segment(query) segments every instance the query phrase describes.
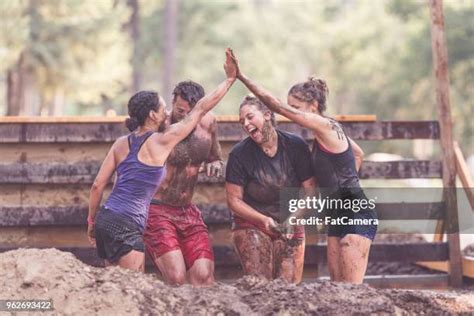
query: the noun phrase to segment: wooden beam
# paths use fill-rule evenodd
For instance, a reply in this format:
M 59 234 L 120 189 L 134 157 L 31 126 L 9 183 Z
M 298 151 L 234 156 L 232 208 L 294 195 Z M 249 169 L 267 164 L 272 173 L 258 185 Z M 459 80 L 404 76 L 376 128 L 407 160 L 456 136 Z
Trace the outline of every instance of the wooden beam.
M 101 163 L 96 161 L 84 161 L 86 162 L 68 163 L 22 163 L 0 164 L 0 183 L 19 184 L 32 183 L 46 184 L 44 183 L 59 184 L 92 184 L 99 169 Z M 365 161 L 362 166 L 359 174 L 361 179 L 396 179 L 419 178 L 440 178 L 442 171 L 441 163 L 437 161 L 395 161 L 385 162 Z M 199 183 L 214 184 L 224 184 L 224 177 L 208 177 L 204 174 L 200 174 L 198 178 Z
M 428 262 L 417 262 L 416 264 L 420 266 L 434 270 L 445 272 L 449 273 L 449 262 L 447 261 L 433 262 L 426 261 Z M 463 270 L 463 275 L 467 277 L 474 278 L 474 257 L 463 256 L 462 260 Z
M 470 204 L 472 211 L 474 211 L 474 182 L 471 177 L 470 173 L 463 155 L 458 143 L 454 141 L 454 151 L 456 162 L 456 167 L 457 173 L 460 179 L 462 184 L 468 200 Z
M 63 122 L 49 123 L 49 124 L 34 122 L 14 123 L 0 122 L 0 142 L 5 143 L 56 143 L 71 142 L 75 143 L 104 142 L 110 143 L 129 132 L 122 122 L 85 122 Z M 343 125 L 348 135 L 354 139 L 359 140 L 413 139 L 439 139 L 439 129 L 438 122 L 432 121 L 378 121 L 374 122 L 366 121 L 344 121 Z M 218 136 L 220 141 L 227 142 L 236 142 L 248 137 L 238 122 L 223 122 L 218 124 Z M 279 129 L 295 133 L 308 140 L 312 140 L 312 132 L 288 121 L 278 123 Z
M 2 206 L 0 209 L 0 227 L 19 227 L 42 226 L 85 226 L 88 212 L 88 206 L 54 206 L 50 207 L 46 206 Z M 226 224 L 230 225 L 231 221 L 231 216 L 226 204 L 197 204 L 198 208 L 201 210 L 204 221 L 208 225 L 221 225 Z
M 448 259 L 448 248 L 446 243 L 440 243 L 436 244 L 428 243 L 415 243 L 411 244 L 373 244 L 371 248 L 371 253 L 369 257 L 369 261 L 386 262 L 392 262 L 396 261 L 401 262 L 430 261 L 444 261 Z M 237 266 L 241 264 L 232 246 L 213 246 L 216 266 Z M 60 247 L 59 250 L 70 252 L 84 262 L 93 265 L 100 265 L 101 263 L 96 253 L 96 249 L 91 247 Z M 307 245 L 305 251 L 305 264 L 310 265 L 314 265 L 326 261 L 326 245 L 320 244 L 316 245 Z M 0 252 L 16 249 L 12 247 L 0 247 Z M 148 260 L 147 265 L 153 264 Z
M 449 95 L 449 83 L 448 54 L 446 42 L 444 17 L 442 0 L 429 0 L 430 14 L 430 19 L 431 39 L 433 59 L 433 68 L 435 76 L 436 96 L 437 110 L 441 133 L 440 137 L 443 156 L 443 185 L 445 189 L 445 199 L 447 210 L 447 217 L 446 229 L 448 232 L 448 238 L 450 257 L 450 272 L 449 277 L 451 286 L 456 287 L 462 286 L 462 261 L 459 234 L 458 212 L 456 195 L 453 189 L 456 187 L 456 166 L 453 147 L 452 126 L 452 119 Z
M 368 284 L 373 287 L 378 288 L 392 288 L 397 289 L 401 288 L 408 289 L 448 289 L 448 276 L 443 274 L 424 274 L 422 275 L 373 275 L 365 276 L 363 282 Z M 315 279 L 302 281 L 304 282 L 302 283 L 318 281 L 329 281 L 330 277 L 322 277 Z
M 85 226 L 88 212 L 88 208 L 85 206 L 4 206 L 0 207 L 0 227 L 19 227 L 42 226 Z M 444 204 L 440 202 L 438 203 L 377 203 L 377 211 L 379 220 L 431 220 L 438 219 L 443 217 Z M 208 226 L 217 225 L 229 225 L 231 222 L 231 214 L 226 204 L 198 204 L 199 209 L 201 210 L 204 221 Z

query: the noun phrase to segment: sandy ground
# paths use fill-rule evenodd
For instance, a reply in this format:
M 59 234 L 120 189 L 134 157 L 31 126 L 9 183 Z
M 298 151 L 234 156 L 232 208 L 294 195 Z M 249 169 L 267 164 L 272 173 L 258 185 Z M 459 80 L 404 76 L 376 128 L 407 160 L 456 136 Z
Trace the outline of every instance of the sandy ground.
M 280 280 L 269 282 L 250 276 L 237 280 L 234 284 L 221 284 L 205 289 L 194 288 L 188 285 L 176 288 L 166 286 L 153 275 L 148 275 L 117 268 L 96 268 L 83 264 L 71 254 L 53 249 L 20 249 L 0 254 L 0 299 L 52 299 L 55 310 L 54 314 L 75 315 L 211 315 L 294 315 L 317 314 L 395 314 L 399 315 L 424 314 L 455 314 L 459 313 L 474 314 L 474 291 L 451 291 L 437 292 L 433 291 L 387 290 L 374 289 L 366 285 L 353 285 L 324 282 L 306 283 L 298 286 L 287 284 Z

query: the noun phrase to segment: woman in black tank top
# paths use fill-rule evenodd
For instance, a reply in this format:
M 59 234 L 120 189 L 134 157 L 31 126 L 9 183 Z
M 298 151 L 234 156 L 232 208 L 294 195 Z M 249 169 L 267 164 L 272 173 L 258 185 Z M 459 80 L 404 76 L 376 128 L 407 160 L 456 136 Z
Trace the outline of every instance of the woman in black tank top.
M 288 105 L 283 103 L 243 74 L 239 69 L 237 78 L 270 109 L 313 131 L 314 139 L 312 156 L 314 173 L 316 180 L 324 197 L 354 201 L 355 200 L 367 200 L 359 184 L 358 171 L 362 162 L 363 153 L 359 146 L 352 140 L 346 136 L 340 124 L 336 121 L 323 115 L 326 108 L 326 100 L 328 93 L 327 85 L 323 80 L 311 78 L 305 82 L 294 85 L 288 93 Z M 327 254 L 331 280 L 355 283 L 362 283 L 366 271 L 370 247 L 376 233 L 378 221 L 374 207 L 360 211 L 355 209 L 332 209 L 330 218 L 337 221 L 337 225 L 330 219 L 328 229 L 328 241 Z M 365 223 L 362 225 L 355 225 L 353 219 Z M 234 55 L 234 61 L 238 68 L 238 62 Z

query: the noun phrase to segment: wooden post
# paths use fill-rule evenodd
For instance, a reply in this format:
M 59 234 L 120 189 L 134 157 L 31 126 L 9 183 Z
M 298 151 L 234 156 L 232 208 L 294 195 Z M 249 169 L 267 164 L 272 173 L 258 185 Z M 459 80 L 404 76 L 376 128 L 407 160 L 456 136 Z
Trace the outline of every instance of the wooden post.
M 443 155 L 443 174 L 444 198 L 446 206 L 446 225 L 449 247 L 449 265 L 450 269 L 449 280 L 451 286 L 456 287 L 462 286 L 462 261 L 460 247 L 459 228 L 456 193 L 455 189 L 456 185 L 456 167 L 453 147 L 452 128 L 452 121 L 449 96 L 449 88 L 448 57 L 444 27 L 444 20 L 442 0 L 429 0 L 433 63 L 436 85 L 436 97 L 438 117 L 441 133 L 440 138 Z

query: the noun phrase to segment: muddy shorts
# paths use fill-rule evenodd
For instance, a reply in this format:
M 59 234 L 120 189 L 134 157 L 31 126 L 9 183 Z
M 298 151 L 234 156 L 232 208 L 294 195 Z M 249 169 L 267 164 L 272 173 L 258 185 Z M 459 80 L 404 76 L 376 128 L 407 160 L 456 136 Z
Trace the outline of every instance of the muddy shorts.
M 166 253 L 175 250 L 181 250 L 184 258 L 187 270 L 191 268 L 197 259 L 204 258 L 214 261 L 214 257 L 212 247 L 209 238 L 207 227 L 203 221 L 200 210 L 193 204 L 183 207 L 177 207 L 164 204 L 157 200 L 152 200 L 149 210 L 147 225 L 144 236 L 144 240 L 147 252 L 153 259 L 154 263 L 160 257 Z
M 143 233 L 136 223 L 120 214 L 112 211 L 102 206 L 97 215 L 95 221 L 94 230 L 96 241 L 97 252 L 99 257 L 108 261 L 111 263 L 116 263 L 119 259 L 133 250 L 144 252 Z

